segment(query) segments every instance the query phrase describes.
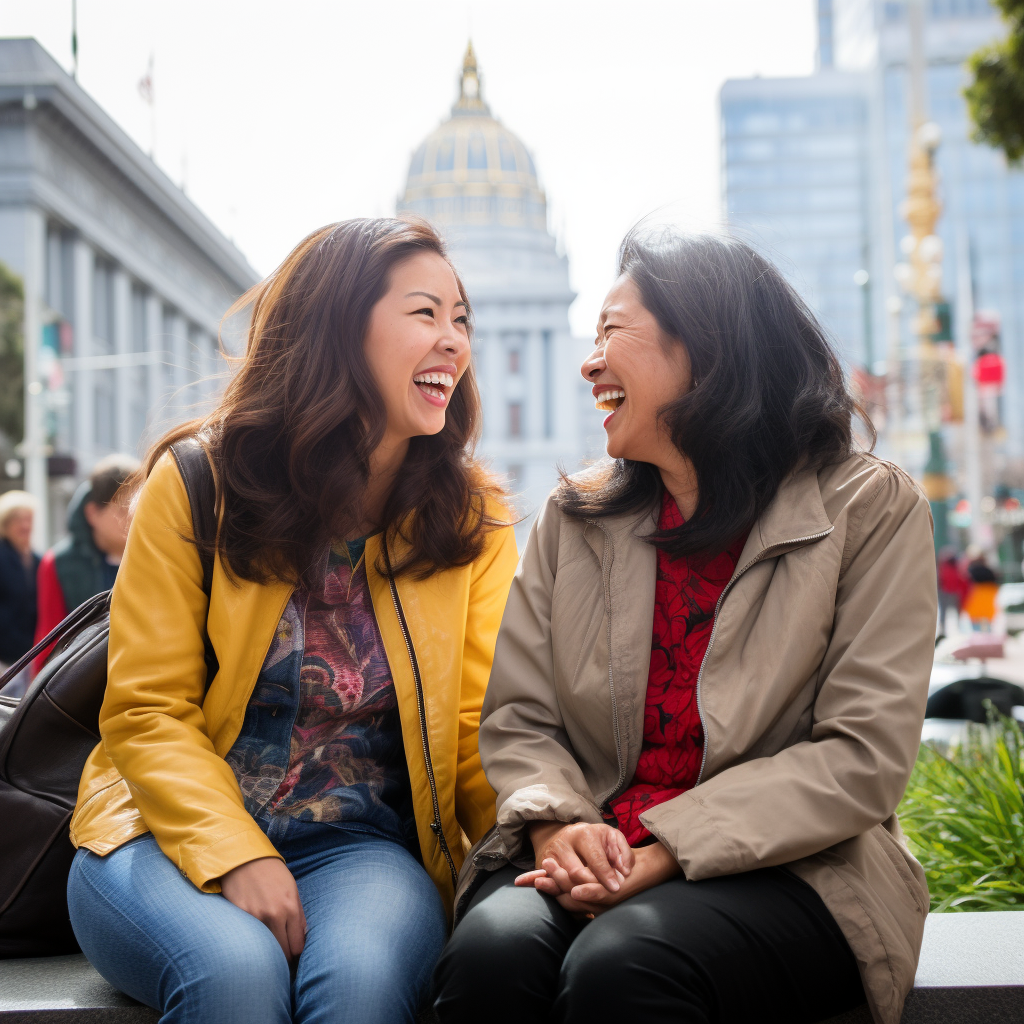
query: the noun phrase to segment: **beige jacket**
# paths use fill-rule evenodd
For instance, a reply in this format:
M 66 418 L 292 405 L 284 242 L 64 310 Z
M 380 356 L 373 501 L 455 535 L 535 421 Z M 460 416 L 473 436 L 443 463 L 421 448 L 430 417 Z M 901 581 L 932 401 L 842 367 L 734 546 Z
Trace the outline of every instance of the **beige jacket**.
M 917 754 L 933 652 L 936 586 L 929 505 L 907 475 L 872 456 L 859 454 L 836 466 L 793 474 L 752 530 L 720 604 L 696 690 L 705 736 L 704 758 L 697 787 L 643 814 L 641 820 L 674 854 L 688 879 L 696 880 L 783 864 L 817 890 L 841 927 L 859 963 L 871 1010 L 877 1024 L 897 1024 L 905 995 L 912 988 L 929 896 L 922 869 L 907 850 L 895 813 Z M 506 606 L 478 737 L 484 770 L 497 795 L 497 830 L 480 842 L 463 871 L 460 888 L 464 893 L 475 871 L 508 861 L 531 862 L 523 824 L 536 819 L 601 822 L 601 806 L 630 783 L 641 747 L 655 595 L 656 549 L 638 537 L 655 527 L 655 514 L 582 522 L 568 519 L 550 498 L 536 523 Z

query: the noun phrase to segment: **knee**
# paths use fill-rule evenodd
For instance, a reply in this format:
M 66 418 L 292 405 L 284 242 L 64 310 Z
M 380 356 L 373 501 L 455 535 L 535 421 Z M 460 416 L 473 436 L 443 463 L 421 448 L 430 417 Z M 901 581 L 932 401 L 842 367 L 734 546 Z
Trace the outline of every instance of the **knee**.
M 485 991 L 494 983 L 498 974 L 507 972 L 509 965 L 529 960 L 533 949 L 542 940 L 543 922 L 509 912 L 502 892 L 472 908 L 455 930 L 444 949 L 438 968 L 438 979 L 457 976 L 467 984 Z
M 434 977 L 435 1009 L 443 1022 L 476 1021 L 481 1005 L 490 1007 L 495 1020 L 528 1019 L 549 1005 L 553 996 L 560 963 L 571 937 L 563 933 L 543 902 L 547 898 L 533 890 L 502 890 L 474 906 L 459 925 L 442 953 Z
M 175 961 L 175 976 L 162 1002 L 167 1011 L 177 1002 L 194 1007 L 199 1013 L 192 1019 L 223 1020 L 246 1020 L 247 1006 L 252 1012 L 250 1020 L 290 1019 L 291 986 L 289 966 L 283 951 L 271 932 L 261 925 L 229 937 L 223 934 L 217 944 L 205 943 L 185 959 Z M 280 1011 L 275 1018 L 273 1011 L 275 1006 Z
M 688 957 L 675 950 L 670 960 L 665 957 L 658 941 L 644 936 L 594 923 L 587 927 L 569 950 L 559 976 L 556 1019 L 568 1024 L 596 1019 L 610 1019 L 649 1014 L 651 1019 L 663 1019 L 657 1011 L 669 1005 L 676 1009 L 675 1019 L 682 1021 L 702 1021 L 704 1000 L 699 959 Z

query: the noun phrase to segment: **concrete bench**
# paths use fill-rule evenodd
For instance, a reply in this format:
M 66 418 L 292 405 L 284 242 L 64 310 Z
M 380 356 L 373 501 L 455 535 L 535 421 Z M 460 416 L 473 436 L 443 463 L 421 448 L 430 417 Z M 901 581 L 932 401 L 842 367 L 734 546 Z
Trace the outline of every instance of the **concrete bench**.
M 1024 1020 L 1024 911 L 931 915 L 926 923 L 925 939 L 914 991 L 909 996 L 901 1024 L 1021 1024 Z M 0 961 L 0 1023 L 5 1024 L 154 1024 L 158 1018 L 157 1012 L 140 1005 L 106 984 L 81 955 L 42 959 Z M 872 1024 L 865 1007 L 833 1019 L 827 1024 Z M 420 1024 L 429 1024 L 433 1015 L 424 1015 Z

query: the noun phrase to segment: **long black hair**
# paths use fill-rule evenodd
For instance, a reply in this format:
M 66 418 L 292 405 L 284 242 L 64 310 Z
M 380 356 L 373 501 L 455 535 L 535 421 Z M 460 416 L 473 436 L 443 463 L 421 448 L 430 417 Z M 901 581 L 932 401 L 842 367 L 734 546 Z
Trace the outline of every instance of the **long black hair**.
M 659 410 L 675 445 L 694 465 L 699 492 L 695 514 L 680 528 L 654 533 L 649 539 L 674 557 L 723 550 L 751 526 L 772 501 L 783 479 L 798 466 L 816 469 L 845 460 L 853 449 L 852 417 L 858 407 L 848 389 L 839 360 L 818 321 L 778 270 L 750 246 L 731 237 L 633 229 L 621 243 L 618 270 L 636 284 L 644 304 L 673 344 L 685 345 L 692 371 L 692 388 Z M 652 464 L 618 458 L 599 471 L 563 479 L 557 500 L 565 513 L 578 519 L 649 511 L 663 490 L 659 472 Z

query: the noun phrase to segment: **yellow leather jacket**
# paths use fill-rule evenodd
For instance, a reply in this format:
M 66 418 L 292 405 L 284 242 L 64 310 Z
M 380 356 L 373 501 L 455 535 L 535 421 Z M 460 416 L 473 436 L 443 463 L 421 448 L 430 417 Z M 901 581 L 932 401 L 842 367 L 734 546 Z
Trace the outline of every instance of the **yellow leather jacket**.
M 71 824 L 71 842 L 102 855 L 150 830 L 163 851 L 196 886 L 211 893 L 219 890 L 218 879 L 234 867 L 260 857 L 280 856 L 245 808 L 234 774 L 224 759 L 240 732 L 246 707 L 292 587 L 278 583 L 263 585 L 229 579 L 217 558 L 209 603 L 204 593 L 187 494 L 173 458 L 166 454 L 156 465 L 142 491 L 112 598 L 107 687 L 100 715 L 100 741 L 86 763 Z M 380 536 L 367 539 L 365 555 L 371 597 L 396 688 L 423 863 L 450 908 L 465 850 L 488 830 L 495 820 L 495 795 L 483 775 L 477 745 L 479 717 L 498 630 L 518 556 L 512 527 L 492 530 L 481 556 L 469 566 L 443 571 L 423 581 L 400 577 L 393 595 L 388 579 L 374 570 L 380 550 Z M 205 694 L 204 623 L 220 668 Z M 413 665 L 417 662 L 422 686 L 417 685 Z

